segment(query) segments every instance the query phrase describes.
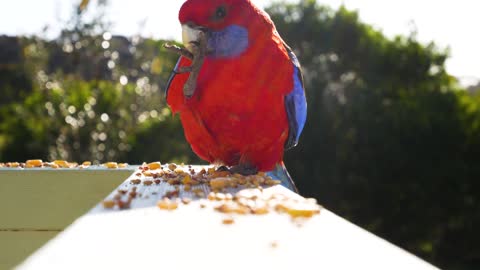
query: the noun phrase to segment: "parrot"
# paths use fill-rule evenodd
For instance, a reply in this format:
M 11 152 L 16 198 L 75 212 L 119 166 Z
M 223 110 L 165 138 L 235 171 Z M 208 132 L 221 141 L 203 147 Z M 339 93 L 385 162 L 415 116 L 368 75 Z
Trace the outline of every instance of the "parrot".
M 229 169 L 232 172 L 248 175 L 261 171 L 274 178 L 280 180 L 282 185 L 296 192 L 296 187 L 283 162 L 284 152 L 297 145 L 306 121 L 307 113 L 307 103 L 301 66 L 294 52 L 282 39 L 269 15 L 249 0 L 186 0 L 181 7 L 178 17 L 182 30 L 182 41 L 184 48 L 165 87 L 167 103 L 174 115 L 179 113 L 185 137 L 194 152 L 202 159 Z M 204 54 L 198 54 L 202 49 L 202 43 Z M 202 59 L 197 61 L 197 56 Z

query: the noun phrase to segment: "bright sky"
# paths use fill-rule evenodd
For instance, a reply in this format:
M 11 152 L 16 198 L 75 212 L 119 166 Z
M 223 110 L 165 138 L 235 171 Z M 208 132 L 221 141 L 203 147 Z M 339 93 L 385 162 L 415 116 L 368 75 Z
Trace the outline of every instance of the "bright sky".
M 418 31 L 418 37 L 420 41 L 425 42 L 433 41 L 441 47 L 451 47 L 451 57 L 447 63 L 447 68 L 450 73 L 460 78 L 464 84 L 475 83 L 480 77 L 480 37 L 478 27 L 478 13 L 480 9 L 480 1 L 476 0 L 399 0 L 395 1 L 375 0 L 316 0 L 322 3 L 335 8 L 344 3 L 348 9 L 358 9 L 362 20 L 373 25 L 390 37 L 399 34 L 408 34 L 412 28 L 412 21 Z M 177 13 L 184 0 L 140 0 L 130 1 L 110 0 L 110 5 L 108 17 L 114 24 L 112 31 L 115 34 L 129 35 L 138 34 L 145 36 L 159 38 L 171 38 L 180 39 L 180 28 L 177 22 Z M 80 0 L 17 0 L 6 3 L 0 12 L 0 34 L 7 34 L 11 35 L 39 33 L 45 24 L 50 26 L 48 36 L 53 37 L 57 34 L 59 25 L 68 18 L 74 4 L 78 4 Z M 251 0 L 262 7 L 268 6 L 273 0 Z M 286 0 L 291 3 L 297 0 Z

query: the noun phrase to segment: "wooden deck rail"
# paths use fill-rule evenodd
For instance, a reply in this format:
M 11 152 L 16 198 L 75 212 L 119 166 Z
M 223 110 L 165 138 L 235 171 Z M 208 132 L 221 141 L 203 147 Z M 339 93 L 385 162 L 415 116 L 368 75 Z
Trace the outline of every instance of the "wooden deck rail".
M 325 209 L 321 210 L 320 214 L 307 219 L 293 221 L 290 215 L 274 212 L 263 215 L 233 215 L 233 224 L 224 224 L 226 215 L 214 210 L 208 203 L 195 197 L 191 191 L 180 190 L 179 197 L 194 199 L 188 204 L 180 204 L 176 210 L 170 211 L 160 210 L 156 205 L 158 201 L 165 193 L 175 189 L 166 182 L 141 184 L 149 177 L 139 176 L 139 172 L 135 172 L 106 197 L 107 201 L 118 195 L 118 190 L 130 190 L 135 186 L 138 197 L 130 202 L 129 210 L 107 209 L 100 203 L 78 219 L 20 264 L 16 269 L 370 269 L 438 269 L 431 265 L 378 237 L 356 226 Z M 53 200 L 52 204 L 66 206 L 65 215 L 73 216 L 68 209 L 79 214 L 68 206 L 72 194 L 86 195 L 88 189 L 78 189 L 63 197 L 56 198 L 55 194 L 69 189 L 58 189 L 49 194 L 43 194 L 42 198 L 48 197 Z M 287 196 L 299 196 L 280 186 L 264 188 L 263 194 L 283 194 Z M 10 186 L 1 183 L 7 181 L 4 172 L 0 171 L 0 195 L 6 196 L 4 189 Z M 39 188 L 49 184 L 60 185 L 61 179 L 55 182 L 39 184 Z M 207 184 L 199 187 L 208 195 L 209 189 Z M 64 228 L 53 223 L 43 228 Z M 42 181 L 49 181 L 50 175 L 44 177 Z M 95 194 L 97 203 L 102 196 Z M 86 174 L 81 179 L 94 177 Z M 16 209 L 16 205 L 11 204 L 11 209 Z M 45 219 L 37 214 L 36 219 Z M 114 182 L 113 175 L 107 177 Z M 25 183 L 24 189 L 31 188 Z M 140 179 L 141 183 L 136 183 L 135 179 Z M 21 195 L 17 201 L 26 197 Z M 26 240 L 32 236 L 25 235 Z M 24 210 L 29 207 L 24 204 Z M 95 185 L 90 183 L 85 186 Z M 1 224 L 5 223 L 3 218 Z

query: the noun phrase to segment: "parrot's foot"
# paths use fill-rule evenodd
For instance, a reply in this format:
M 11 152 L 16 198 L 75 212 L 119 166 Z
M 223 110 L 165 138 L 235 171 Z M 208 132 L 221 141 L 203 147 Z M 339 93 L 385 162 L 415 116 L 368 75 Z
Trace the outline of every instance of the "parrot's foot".
M 232 173 L 236 173 L 241 174 L 246 176 L 249 175 L 254 175 L 258 173 L 258 169 L 256 167 L 246 164 L 241 164 L 230 167 L 230 171 Z
M 187 50 L 186 48 L 182 48 L 175 45 L 167 44 L 169 43 L 164 44 L 164 48 L 171 52 L 175 53 L 190 59 L 192 62 L 191 66 L 187 67 L 181 67 L 174 72 L 181 73 L 190 73 L 188 78 L 183 87 L 183 91 L 185 98 L 191 98 L 194 94 L 197 84 L 197 79 L 206 56 L 207 52 L 207 40 L 205 32 L 200 32 L 198 41 L 191 44 L 191 51 Z

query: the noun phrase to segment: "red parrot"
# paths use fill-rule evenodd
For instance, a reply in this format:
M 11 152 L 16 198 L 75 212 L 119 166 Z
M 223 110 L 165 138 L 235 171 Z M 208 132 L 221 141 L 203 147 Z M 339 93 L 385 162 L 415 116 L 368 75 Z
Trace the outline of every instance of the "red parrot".
M 206 40 L 206 53 L 197 77 L 193 95 L 186 95 L 183 89 L 191 73 L 179 71 L 192 65 L 192 60 L 181 55 L 166 87 L 167 102 L 174 113 L 179 113 L 186 138 L 197 155 L 208 162 L 234 167 L 230 170 L 245 174 L 254 173 L 258 171 L 269 171 L 272 176 L 281 180 L 287 188 L 296 189 L 283 163 L 283 151 L 296 145 L 305 123 L 307 107 L 300 65 L 295 55 L 281 38 L 268 14 L 254 5 L 250 0 L 187 0 L 182 6 L 179 13 L 179 20 L 182 26 L 183 42 L 187 50 L 193 52 L 194 47 L 199 45 L 201 36 Z

